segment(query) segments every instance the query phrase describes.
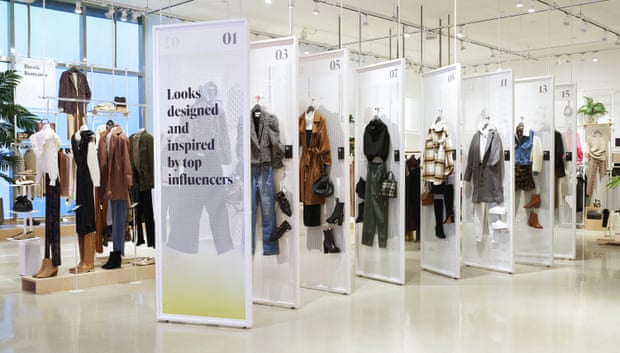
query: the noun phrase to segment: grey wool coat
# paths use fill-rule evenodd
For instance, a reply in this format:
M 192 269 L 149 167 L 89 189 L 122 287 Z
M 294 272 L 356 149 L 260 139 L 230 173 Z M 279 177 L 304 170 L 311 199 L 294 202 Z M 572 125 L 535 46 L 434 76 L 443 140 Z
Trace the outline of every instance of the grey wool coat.
M 259 114 L 258 126 L 256 126 L 252 117 L 251 118 L 251 127 L 250 131 L 251 143 L 251 165 L 260 165 L 269 164 L 275 169 L 283 167 L 284 147 L 280 140 L 279 122 L 276 116 L 267 112 L 260 105 L 256 105 L 251 109 L 251 117 L 255 114 Z
M 480 137 L 481 133 L 479 131 L 474 134 L 470 144 L 464 176 L 465 181 L 472 182 L 473 186 L 472 200 L 474 203 L 487 202 L 493 202 L 500 203 L 504 201 L 503 192 L 504 158 L 501 138 L 496 130 L 490 130 L 488 133 L 486 146 L 482 146 L 484 152 L 482 160 L 480 158 Z

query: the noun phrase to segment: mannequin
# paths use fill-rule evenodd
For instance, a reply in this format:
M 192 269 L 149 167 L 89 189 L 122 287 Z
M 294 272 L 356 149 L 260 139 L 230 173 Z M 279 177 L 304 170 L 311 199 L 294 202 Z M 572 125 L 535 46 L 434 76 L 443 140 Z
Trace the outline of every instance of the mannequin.
M 128 147 L 128 139 L 121 127 L 117 125 L 107 124 L 108 128 L 102 135 L 99 141 L 98 156 L 101 178 L 100 182 L 101 186 L 98 193 L 99 198 L 99 202 L 106 202 L 110 201 L 109 210 L 111 214 L 112 222 L 113 251 L 110 254 L 108 261 L 101 267 L 105 269 L 121 268 L 121 257 L 124 252 L 124 235 L 128 201 L 127 196 L 128 189 L 132 184 L 132 178 Z
M 80 205 L 80 208 L 76 210 L 76 232 L 78 236 L 79 251 L 80 261 L 78 265 L 70 269 L 70 273 L 81 273 L 94 271 L 95 240 L 96 232 L 95 211 L 94 188 L 100 186 L 100 172 L 97 160 L 97 155 L 94 132 L 89 130 L 86 125 L 82 125 L 79 131 L 75 133 L 71 140 L 73 155 L 76 165 L 76 205 Z
M 132 172 L 133 183 L 132 192 L 132 200 L 139 203 L 136 209 L 137 240 L 136 245 L 140 245 L 145 243 L 142 225 L 143 220 L 146 227 L 146 242 L 148 247 L 155 248 L 155 231 L 151 190 L 154 186 L 154 165 L 153 136 L 147 132 L 143 127 L 133 134 L 129 138 L 129 149 Z
M 32 277 L 39 278 L 45 278 L 57 275 L 58 268 L 61 264 L 60 233 L 60 200 L 58 180 L 59 171 L 58 164 L 58 150 L 60 147 L 60 139 L 53 129 L 47 123 L 41 130 L 31 136 L 32 145 L 37 161 L 37 181 L 43 181 L 46 189 L 45 214 L 45 253 L 40 270 Z

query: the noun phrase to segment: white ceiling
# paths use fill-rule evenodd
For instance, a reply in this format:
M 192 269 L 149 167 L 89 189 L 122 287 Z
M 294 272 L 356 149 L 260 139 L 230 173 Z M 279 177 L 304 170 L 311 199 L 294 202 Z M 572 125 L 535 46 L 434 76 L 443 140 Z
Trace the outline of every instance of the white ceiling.
M 524 0 L 522 8 L 517 8 L 514 0 L 456 0 L 400 0 L 400 22 L 407 24 L 406 31 L 414 34 L 405 39 L 405 56 L 416 66 L 422 62 L 434 68 L 439 65 L 439 40 L 421 39 L 420 26 L 422 20 L 431 29 L 436 30 L 442 20 L 442 65 L 448 64 L 448 50 L 452 53 L 450 62 L 454 62 L 454 55 L 456 50 L 456 60 L 464 65 L 479 65 L 510 61 L 561 55 L 565 59 L 567 54 L 577 55 L 586 52 L 620 49 L 620 45 L 616 45 L 617 35 L 620 31 L 620 0 Z M 327 0 L 318 0 L 317 5 L 320 12 L 317 16 L 312 14 L 315 4 L 313 0 L 275 0 L 269 5 L 262 0 L 122 0 L 113 6 L 159 12 L 160 7 L 163 14 L 190 20 L 211 20 L 242 17 L 248 17 L 251 31 L 276 36 L 289 36 L 289 21 L 292 20 L 292 34 L 300 38 L 300 42 L 320 44 L 322 48 L 312 47 L 314 51 L 338 47 L 338 16 L 342 19 L 342 43 L 355 52 L 359 49 L 359 25 L 360 13 L 368 13 L 368 26 L 361 26 L 362 40 L 361 51 L 366 54 L 363 60 L 373 62 L 390 56 L 389 34 L 392 29 L 391 57 L 396 57 L 397 45 L 398 23 L 395 17 L 398 1 L 384 0 Z M 448 48 L 448 19 L 452 23 L 465 24 L 465 50 L 451 38 L 451 47 Z M 504 53 L 500 56 L 491 57 L 492 48 L 501 48 Z M 563 10 L 572 13 L 569 26 L 563 25 L 566 16 Z M 588 21 L 586 33 L 581 31 L 583 23 L 580 16 Z M 603 41 L 604 32 L 603 28 L 608 28 L 607 41 Z M 529 5 L 535 6 L 536 12 L 528 13 Z M 291 19 L 289 12 L 289 1 L 293 4 Z M 402 46 L 399 51 L 402 57 Z

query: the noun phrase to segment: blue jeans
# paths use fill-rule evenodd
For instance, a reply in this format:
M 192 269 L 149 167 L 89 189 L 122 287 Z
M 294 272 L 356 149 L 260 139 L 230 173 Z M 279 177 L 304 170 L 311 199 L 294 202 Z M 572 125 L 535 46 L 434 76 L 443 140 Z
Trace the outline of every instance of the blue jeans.
M 112 228 L 113 251 L 119 251 L 124 257 L 125 230 L 125 226 L 127 215 L 128 204 L 127 200 L 111 200 L 109 212 L 111 212 L 113 221 Z
M 259 201 L 261 206 L 263 255 L 279 255 L 279 245 L 278 241 L 269 241 L 269 238 L 275 227 L 274 183 L 273 171 L 271 165 L 253 165 L 251 170 L 252 186 L 252 254 L 255 252 L 256 217 L 257 208 Z

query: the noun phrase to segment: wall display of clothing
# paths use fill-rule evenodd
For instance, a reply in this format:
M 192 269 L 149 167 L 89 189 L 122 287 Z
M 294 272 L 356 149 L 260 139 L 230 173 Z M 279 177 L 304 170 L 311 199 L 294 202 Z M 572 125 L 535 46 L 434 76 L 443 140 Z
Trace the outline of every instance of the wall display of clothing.
M 454 186 L 459 184 L 456 176 L 461 175 L 461 161 L 455 157 L 461 155 L 458 130 L 460 115 L 460 102 L 461 70 L 460 65 L 456 64 L 426 73 L 422 77 L 423 126 L 425 134 L 422 168 L 423 189 L 432 192 L 433 202 L 428 206 L 423 206 L 421 212 L 422 225 L 421 238 L 421 264 L 423 269 L 454 278 L 460 278 L 461 238 L 460 208 L 454 206 L 461 204 L 461 194 Z
M 513 78 L 512 71 L 506 70 L 463 79 L 462 101 L 464 114 L 459 135 L 463 137 L 462 163 L 464 164 L 462 213 L 463 231 L 462 243 L 463 263 L 470 266 L 509 273 L 514 273 L 513 238 L 512 227 L 513 217 L 513 170 L 510 157 L 513 153 L 512 141 L 513 137 Z
M 252 251 L 254 255 L 253 266 L 253 302 L 290 308 L 300 307 L 299 293 L 298 214 L 293 207 L 298 205 L 297 186 L 298 160 L 291 158 L 293 146 L 297 150 L 294 142 L 297 137 L 296 105 L 297 63 L 297 43 L 295 38 L 289 37 L 251 43 L 249 55 L 252 66 L 249 89 L 253 104 L 250 108 L 249 115 L 251 159 Z M 286 144 L 290 150 L 289 157 L 285 156 Z
M 515 239 L 515 262 L 551 266 L 553 262 L 553 223 L 556 176 L 555 175 L 555 157 L 554 98 L 554 79 L 549 77 L 515 80 L 515 128 L 513 140 L 515 151 L 514 155 L 515 189 L 514 211 L 515 215 L 513 227 L 515 234 L 520 234 Z
M 578 152 L 579 141 L 577 133 L 576 105 L 577 101 L 577 93 L 576 84 L 557 84 L 554 89 L 555 101 L 554 105 L 555 117 L 555 125 L 554 142 L 555 154 L 554 173 L 555 177 L 554 184 L 555 191 L 554 206 L 554 241 L 553 250 L 555 258 L 576 259 L 576 196 L 577 178 L 576 167 L 580 160 Z
M 241 327 L 252 327 L 252 265 L 250 216 L 249 212 L 251 183 L 250 176 L 250 109 L 248 105 L 249 59 L 248 26 L 246 19 L 154 26 L 153 31 L 153 92 L 154 145 L 159 157 L 155 166 L 155 218 L 162 221 L 156 222 L 157 276 L 157 319 L 162 320 Z M 182 50 L 170 50 L 167 44 L 174 37 Z M 231 38 L 230 45 L 222 45 L 222 34 L 226 40 Z
M 86 124 L 86 106 L 92 95 L 86 75 L 76 67 L 72 66 L 61 74 L 59 81 L 58 96 L 58 105 L 59 111 L 67 114 L 67 139 L 70 139 L 79 127 Z
M 345 153 L 348 142 L 348 117 L 353 107 L 349 105 L 350 87 L 349 57 L 347 50 L 337 50 L 299 57 L 298 82 L 297 131 L 300 149 L 299 183 L 300 199 L 302 203 L 303 220 L 300 224 L 300 238 L 299 251 L 301 264 L 300 271 L 301 286 L 308 288 L 347 294 L 351 293 L 351 275 L 350 248 L 347 239 L 350 239 L 349 215 L 350 211 L 349 193 L 350 183 L 349 177 L 350 155 Z M 332 196 L 319 196 L 313 188 L 313 184 L 321 177 L 321 164 L 328 166 L 325 171 L 333 188 Z
M 405 282 L 404 254 L 405 218 L 405 165 L 406 161 L 404 153 L 404 95 L 403 86 L 405 78 L 404 60 L 396 60 L 357 69 L 358 94 L 356 118 L 355 147 L 355 180 L 364 179 L 365 191 L 358 193 L 357 204 L 358 213 L 363 208 L 363 215 L 357 214 L 362 221 L 356 224 L 356 274 L 366 277 L 401 284 Z M 396 197 L 385 196 L 382 187 L 390 172 L 394 175 L 396 186 Z

